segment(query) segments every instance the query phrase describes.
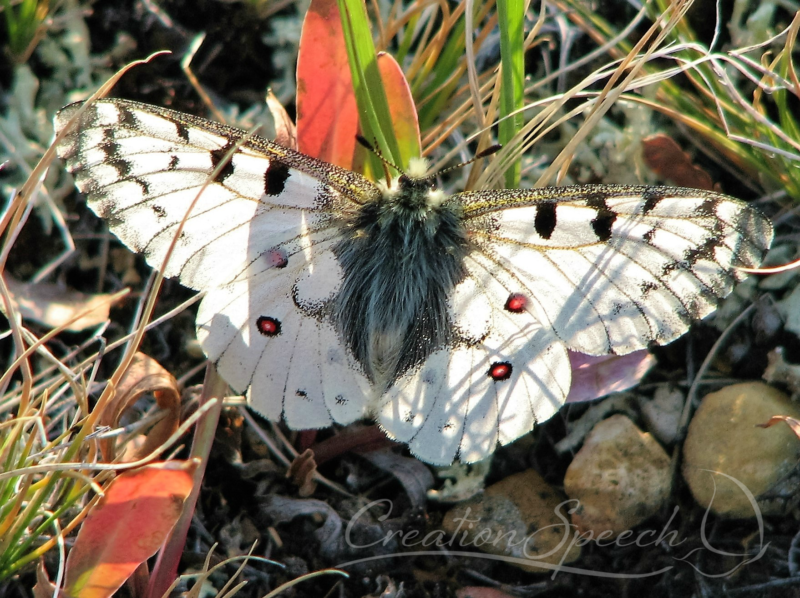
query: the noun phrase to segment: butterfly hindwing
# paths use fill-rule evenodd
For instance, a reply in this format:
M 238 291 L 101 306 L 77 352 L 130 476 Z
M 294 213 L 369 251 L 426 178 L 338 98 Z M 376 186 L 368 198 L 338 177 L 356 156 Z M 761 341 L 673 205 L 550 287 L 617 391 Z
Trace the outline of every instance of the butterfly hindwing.
M 466 204 L 466 224 L 481 253 L 494 262 L 495 268 L 516 278 L 530 296 L 535 315 L 572 349 L 589 354 L 626 353 L 647 347 L 649 343 L 666 344 L 684 333 L 692 321 L 705 317 L 743 276 L 735 267 L 757 267 L 772 238 L 769 221 L 745 203 L 717 193 L 679 188 L 614 186 L 589 186 L 507 191 L 500 195 L 492 192 L 472 192 L 458 195 Z
M 474 462 L 488 457 L 499 444 L 507 444 L 530 430 L 536 422 L 548 420 L 566 400 L 571 374 L 566 347 L 547 329 L 542 327 L 528 311 L 506 308 L 516 286 L 510 288 L 496 278 L 479 256 L 465 260 L 468 275 L 453 291 L 450 301 L 450 315 L 456 334 L 453 345 L 436 351 L 424 362 L 401 377 L 380 400 L 378 423 L 392 437 L 407 443 L 414 454 L 429 463 L 448 464 L 457 456 L 464 462 Z

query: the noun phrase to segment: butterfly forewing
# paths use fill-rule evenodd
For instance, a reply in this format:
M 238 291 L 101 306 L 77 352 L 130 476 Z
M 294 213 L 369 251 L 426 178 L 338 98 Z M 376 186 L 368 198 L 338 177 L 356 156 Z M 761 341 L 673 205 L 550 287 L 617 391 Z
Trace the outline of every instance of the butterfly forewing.
M 692 321 L 707 316 L 743 275 L 734 268 L 758 266 L 771 240 L 770 221 L 745 203 L 717 193 L 687 189 L 662 187 L 584 186 L 502 192 L 472 192 L 458 195 L 465 203 L 467 227 L 478 249 L 501 270 L 517 280 L 519 291 L 529 297 L 536 316 L 546 325 L 551 326 L 570 349 L 590 354 L 626 353 L 647 347 L 648 343 L 666 344 L 684 333 Z
M 168 276 L 179 276 L 185 285 L 198 289 L 206 289 L 231 281 L 272 247 L 330 226 L 334 215 L 345 214 L 379 193 L 376 187 L 359 175 L 310 158 L 257 137 L 248 138 L 225 163 L 226 153 L 246 136 L 245 132 L 173 111 L 121 100 L 100 100 L 90 105 L 79 117 L 79 121 L 59 147 L 59 155 L 64 158 L 93 210 L 110 221 L 112 231 L 133 250 L 143 252 L 152 266 L 161 268 L 179 223 L 189 214 L 178 242 L 164 272 Z M 73 103 L 58 114 L 56 126 L 63 129 L 83 105 Z M 214 180 L 209 178 L 221 161 L 225 165 Z

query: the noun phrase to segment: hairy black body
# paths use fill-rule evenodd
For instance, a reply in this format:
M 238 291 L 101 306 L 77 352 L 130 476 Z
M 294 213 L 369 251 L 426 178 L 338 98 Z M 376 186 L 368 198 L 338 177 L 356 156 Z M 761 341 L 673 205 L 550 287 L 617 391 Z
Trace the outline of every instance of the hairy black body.
M 404 175 L 398 179 L 398 188 L 385 193 L 379 201 L 366 203 L 344 227 L 345 237 L 334 250 L 344 271 L 342 287 L 334 305 L 333 318 L 338 331 L 373 383 L 385 388 L 410 368 L 422 363 L 434 351 L 451 343 L 452 329 L 449 320 L 447 302 L 452 290 L 465 275 L 463 261 L 468 245 L 459 204 L 439 202 L 431 178 L 411 178 Z

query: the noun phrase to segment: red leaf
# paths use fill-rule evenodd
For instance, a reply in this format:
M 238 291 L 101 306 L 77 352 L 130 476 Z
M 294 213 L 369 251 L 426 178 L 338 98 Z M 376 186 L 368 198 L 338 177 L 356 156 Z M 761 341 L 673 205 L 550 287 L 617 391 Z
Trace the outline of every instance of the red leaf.
M 313 0 L 304 21 L 299 49 L 297 71 L 297 132 L 298 148 L 301 152 L 337 165 L 353 170 L 357 135 L 359 128 L 359 118 L 344 38 L 336 0 Z M 421 143 L 416 109 L 409 85 L 400 67 L 391 55 L 380 53 L 377 60 L 387 96 L 394 129 L 402 157 L 406 164 L 409 158 L 419 156 Z
M 352 170 L 358 125 L 358 114 L 344 39 L 336 0 L 312 0 L 304 21 L 299 48 L 297 71 L 297 129 L 298 149 L 303 153 Z
M 180 515 L 186 498 L 192 489 L 193 474 L 199 463 L 195 461 L 169 461 L 123 472 L 109 484 L 104 496 L 97 502 L 83 523 L 67 560 L 65 590 L 69 595 L 84 598 L 103 598 L 111 596 L 143 562 L 159 549 Z

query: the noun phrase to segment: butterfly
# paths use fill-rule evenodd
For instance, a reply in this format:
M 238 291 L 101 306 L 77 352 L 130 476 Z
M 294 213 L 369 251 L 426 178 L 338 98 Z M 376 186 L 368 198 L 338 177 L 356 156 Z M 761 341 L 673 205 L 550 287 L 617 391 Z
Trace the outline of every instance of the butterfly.
M 291 429 L 319 428 L 372 416 L 390 438 L 405 442 L 416 457 L 433 464 L 479 461 L 555 414 L 565 401 L 572 379 L 567 349 L 591 355 L 621 354 L 671 342 L 712 311 L 745 275 L 736 267 L 758 267 L 773 237 L 769 219 L 745 203 L 718 193 L 673 187 L 594 185 L 444 193 L 418 163 L 386 185 L 228 126 L 163 108 L 117 99 L 102 99 L 86 107 L 57 149 L 93 211 L 108 222 L 113 234 L 159 269 L 181 221 L 187 216 L 164 274 L 205 293 L 196 318 L 197 336 L 208 357 L 235 392 L 246 393 L 250 406 L 271 420 L 284 420 Z M 62 109 L 55 118 L 58 131 L 65 128 L 83 105 L 77 102 Z

